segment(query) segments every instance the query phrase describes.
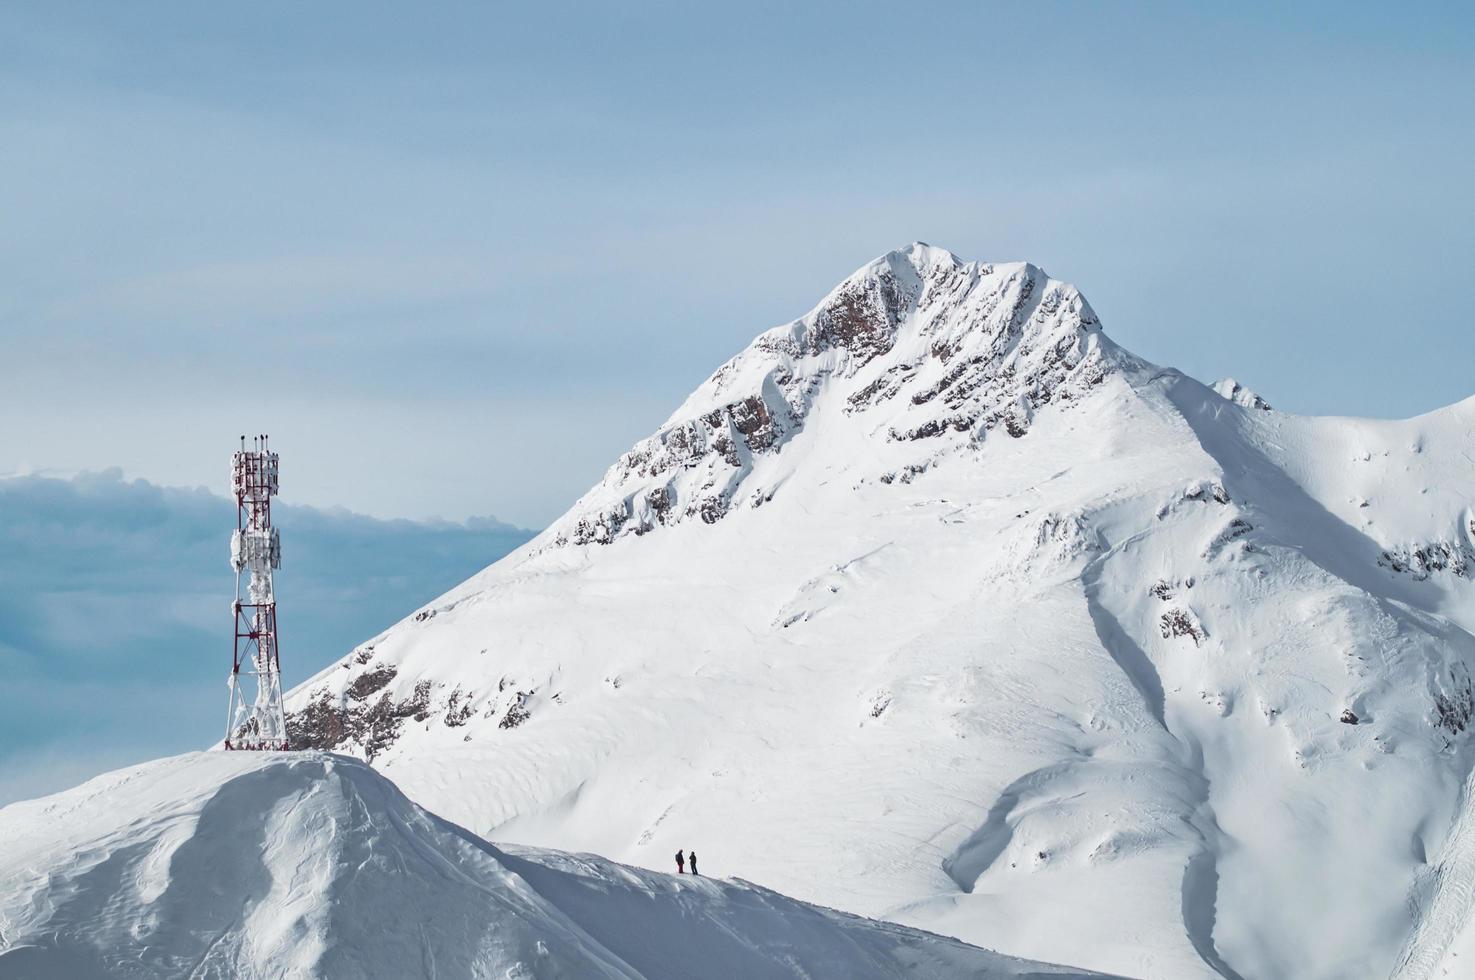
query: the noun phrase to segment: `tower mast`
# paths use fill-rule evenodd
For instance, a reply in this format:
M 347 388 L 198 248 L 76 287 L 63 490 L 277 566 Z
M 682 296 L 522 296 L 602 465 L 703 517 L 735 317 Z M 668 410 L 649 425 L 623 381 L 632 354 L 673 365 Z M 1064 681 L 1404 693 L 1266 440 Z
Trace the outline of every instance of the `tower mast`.
M 282 750 L 289 749 L 282 698 L 272 571 L 280 566 L 280 536 L 271 523 L 271 498 L 278 494 L 278 454 L 269 451 L 267 435 L 258 435 L 248 451 L 244 435 L 239 450 L 232 455 L 232 488 L 238 504 L 238 526 L 231 538 L 231 562 L 236 574 L 236 590 L 232 608 L 235 635 L 232 671 L 229 678 L 230 699 L 224 748 L 242 750 Z

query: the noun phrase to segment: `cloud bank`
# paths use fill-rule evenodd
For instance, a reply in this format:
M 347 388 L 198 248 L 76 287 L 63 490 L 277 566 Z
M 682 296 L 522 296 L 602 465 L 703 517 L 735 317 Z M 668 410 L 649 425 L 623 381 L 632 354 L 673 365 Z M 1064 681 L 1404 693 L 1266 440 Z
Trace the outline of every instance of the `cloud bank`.
M 231 650 L 230 613 L 234 576 L 228 562 L 228 534 L 235 525 L 234 502 L 206 491 L 161 487 L 111 470 L 64 479 L 31 475 L 0 479 L 0 803 L 60 789 L 107 768 L 209 744 L 222 734 Z M 274 519 L 283 529 L 284 559 L 277 577 L 284 683 L 295 684 L 432 598 L 524 543 L 535 533 L 484 517 L 458 523 L 376 519 L 345 511 L 287 505 L 274 508 Z

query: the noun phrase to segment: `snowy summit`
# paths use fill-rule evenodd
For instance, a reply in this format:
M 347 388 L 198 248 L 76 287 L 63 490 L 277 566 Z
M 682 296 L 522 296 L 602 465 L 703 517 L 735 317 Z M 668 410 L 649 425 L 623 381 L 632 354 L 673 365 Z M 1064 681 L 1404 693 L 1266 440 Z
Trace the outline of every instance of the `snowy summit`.
M 1266 976 L 1431 975 L 1466 917 L 1475 846 L 1456 831 L 1471 767 L 1475 522 L 1465 495 L 1475 471 L 1467 452 L 1475 400 L 1402 423 L 1272 413 L 1238 384 L 1216 390 L 1114 345 L 1079 291 L 1032 265 L 972 263 L 919 243 L 867 263 L 801 318 L 766 332 L 717 371 L 543 535 L 301 685 L 288 700 L 299 741 L 366 758 L 425 806 L 495 840 L 587 850 L 658 869 L 679 846 L 697 846 L 710 866 L 825 905 L 914 924 L 1008 953 L 1137 977 Z
M 537 937 L 580 935 L 557 949 L 571 975 L 666 975 L 632 961 L 624 936 L 676 915 L 735 936 L 733 975 L 761 975 L 798 915 L 885 975 L 940 974 L 1015 970 L 989 953 L 798 906 L 747 884 L 669 881 L 675 850 L 698 849 L 705 875 L 748 880 L 807 902 L 923 929 L 1015 957 L 1141 978 L 1443 976 L 1474 955 L 1475 820 L 1469 819 L 1475 698 L 1475 515 L 1470 506 L 1475 399 L 1406 422 L 1303 417 L 1276 410 L 1233 380 L 1211 387 L 1117 347 L 1078 290 L 1028 263 L 972 263 L 917 243 L 864 265 L 801 318 L 758 335 L 540 536 L 299 686 L 286 702 L 293 743 L 366 761 L 169 761 L 148 772 L 160 800 L 186 793 L 171 764 L 222 800 L 259 781 L 296 842 L 344 826 L 301 802 L 320 799 L 415 855 L 400 871 L 433 908 L 436 881 L 495 897 L 509 931 L 484 962 L 540 970 Z M 74 908 L 121 910 L 96 937 L 125 934 L 154 911 L 116 898 L 116 874 L 136 867 L 142 895 L 163 894 L 207 815 L 232 806 L 197 798 L 196 815 L 139 843 L 120 830 L 82 860 L 40 847 L 24 866 L 96 897 Z M 294 867 L 326 895 L 359 844 L 276 855 L 274 837 L 241 847 L 238 859 L 268 895 Z M 284 929 L 304 930 L 324 964 L 352 927 L 306 916 L 255 921 L 222 951 L 282 949 Z M 0 929 L 56 930 L 74 913 L 38 878 L 0 910 Z M 466 961 L 489 940 L 468 923 L 443 933 L 375 938 Z M 61 797 L 0 810 L 0 831 L 54 819 L 74 805 Z M 752 902 L 793 910 L 775 920 L 748 916 Z M 455 827 L 410 807 L 378 774 Z M 599 853 L 587 861 L 527 848 Z M 365 888 L 368 918 L 388 917 Z M 811 969 L 799 951 L 784 976 Z M 172 859 L 143 860 L 170 840 Z

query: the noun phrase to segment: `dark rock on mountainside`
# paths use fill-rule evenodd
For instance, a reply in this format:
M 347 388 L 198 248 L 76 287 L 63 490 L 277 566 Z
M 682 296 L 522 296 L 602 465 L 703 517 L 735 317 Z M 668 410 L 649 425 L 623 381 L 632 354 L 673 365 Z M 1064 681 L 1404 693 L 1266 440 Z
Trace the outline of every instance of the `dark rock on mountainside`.
M 418 682 L 410 696 L 397 700 L 384 690 L 398 673 L 392 665 L 382 665 L 361 674 L 350 683 L 342 696 L 333 696 L 325 687 L 313 692 L 307 705 L 299 711 L 288 712 L 286 718 L 289 741 L 294 749 L 334 749 L 349 743 L 359 743 L 370 761 L 395 741 L 405 720 L 425 721 L 430 715 L 430 682 Z
M 1004 266 L 965 264 L 942 250 L 919 244 L 884 256 L 844 282 L 805 317 L 761 335 L 747 349 L 718 369 L 666 426 L 625 453 L 553 534 L 554 546 L 605 544 L 690 519 L 714 524 L 746 501 L 768 498 L 742 485 L 803 432 L 812 414 L 833 409 L 856 426 L 918 449 L 889 472 L 917 475 L 942 455 L 963 452 L 996 431 L 1018 439 L 1029 433 L 1036 412 L 1053 405 L 1070 405 L 1100 384 L 1131 357 L 1100 338 L 1098 320 L 1078 292 L 1027 263 Z

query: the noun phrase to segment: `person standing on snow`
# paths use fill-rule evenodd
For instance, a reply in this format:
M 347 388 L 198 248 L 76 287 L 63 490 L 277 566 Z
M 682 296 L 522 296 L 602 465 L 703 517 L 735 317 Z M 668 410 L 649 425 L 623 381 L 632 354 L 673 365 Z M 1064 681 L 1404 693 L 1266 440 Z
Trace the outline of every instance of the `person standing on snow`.
M 689 862 L 692 875 L 698 875 L 697 864 L 697 856 L 694 850 L 689 855 Z
M 675 859 L 678 867 L 678 874 L 684 873 L 684 856 L 682 850 L 678 849 L 675 855 Z

